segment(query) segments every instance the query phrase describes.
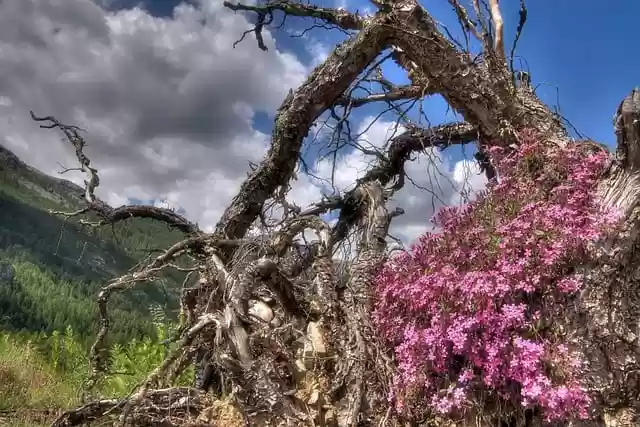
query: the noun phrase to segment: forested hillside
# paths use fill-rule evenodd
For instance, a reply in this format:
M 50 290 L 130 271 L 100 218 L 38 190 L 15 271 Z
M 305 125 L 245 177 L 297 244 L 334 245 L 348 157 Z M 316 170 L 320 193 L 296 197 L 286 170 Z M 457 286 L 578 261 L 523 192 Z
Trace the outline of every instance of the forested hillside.
M 70 325 L 87 343 L 94 332 L 97 318 L 95 300 L 99 288 L 108 280 L 122 274 L 148 255 L 153 248 L 161 248 L 178 240 L 179 236 L 163 225 L 142 219 L 133 219 L 111 227 L 100 228 L 79 224 L 75 218 L 69 219 L 50 213 L 49 210 L 73 211 L 81 208 L 82 189 L 68 181 L 46 175 L 28 166 L 10 151 L 0 145 L 0 330 L 11 331 L 48 332 L 64 330 Z M 113 315 L 114 331 L 113 339 L 119 342 L 154 331 L 147 308 L 153 305 L 161 307 L 170 316 L 175 316 L 182 277 L 177 273 L 161 281 L 134 289 L 124 298 L 115 299 Z

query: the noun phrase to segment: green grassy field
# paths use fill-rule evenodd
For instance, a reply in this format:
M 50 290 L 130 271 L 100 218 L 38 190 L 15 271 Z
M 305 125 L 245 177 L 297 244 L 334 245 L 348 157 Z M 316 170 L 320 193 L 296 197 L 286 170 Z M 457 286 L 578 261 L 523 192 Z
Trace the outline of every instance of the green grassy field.
M 69 327 L 64 333 L 55 332 L 49 335 L 41 334 L 18 334 L 6 333 L 0 334 L 0 425 L 48 425 L 59 412 L 80 405 L 79 396 L 89 369 L 87 352 L 78 335 Z M 96 393 L 101 398 L 116 398 L 125 396 L 162 362 L 170 349 L 161 342 L 171 334 L 171 323 L 157 312 L 154 324 L 156 339 L 133 340 L 126 345 L 115 344 L 110 350 L 110 370 L 116 374 L 108 376 L 97 386 Z M 192 370 L 188 370 L 176 380 L 176 385 L 189 385 L 193 376 Z

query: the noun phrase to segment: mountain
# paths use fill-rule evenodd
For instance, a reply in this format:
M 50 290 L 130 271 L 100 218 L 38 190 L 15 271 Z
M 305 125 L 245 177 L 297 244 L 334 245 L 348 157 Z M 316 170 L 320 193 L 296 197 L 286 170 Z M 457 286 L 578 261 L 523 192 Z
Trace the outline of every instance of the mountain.
M 62 330 L 69 326 L 89 340 L 97 329 L 97 311 L 95 299 L 99 290 L 107 281 L 124 273 L 148 256 L 150 250 L 164 248 L 180 240 L 182 236 L 165 225 L 144 219 L 132 219 L 112 227 L 93 227 L 79 224 L 77 218 L 66 219 L 61 216 L 49 213 L 49 209 L 61 211 L 73 211 L 82 207 L 82 188 L 66 180 L 49 176 L 29 166 L 11 151 L 0 145 L 0 330 L 43 332 Z M 154 333 L 149 306 L 161 306 L 169 316 L 176 314 L 183 273 L 172 272 L 166 278 L 129 290 L 113 299 L 111 305 L 112 337 L 120 342 L 145 334 Z

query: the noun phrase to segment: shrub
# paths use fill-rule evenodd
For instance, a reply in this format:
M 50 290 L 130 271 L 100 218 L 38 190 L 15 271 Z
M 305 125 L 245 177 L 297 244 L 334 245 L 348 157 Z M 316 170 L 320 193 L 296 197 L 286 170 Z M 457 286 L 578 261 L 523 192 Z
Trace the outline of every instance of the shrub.
M 399 366 L 390 396 L 398 411 L 413 414 L 424 412 L 421 408 L 448 415 L 463 414 L 482 393 L 528 408 L 540 408 L 548 421 L 588 417 L 590 398 L 582 384 L 583 360 L 554 326 L 553 322 L 583 283 L 573 267 L 587 259 L 589 245 L 615 224 L 618 214 L 602 210 L 596 196 L 596 183 L 608 157 L 607 152 L 593 153 L 577 143 L 564 147 L 549 146 L 539 141 L 534 133 L 524 132 L 520 135 L 521 145 L 515 150 L 493 149 L 490 156 L 500 175 L 499 182 L 493 182 L 471 203 L 463 207 L 442 209 L 433 220 L 441 229 L 440 234 L 427 233 L 406 253 L 391 258 L 376 278 L 374 322 L 383 339 L 393 348 Z

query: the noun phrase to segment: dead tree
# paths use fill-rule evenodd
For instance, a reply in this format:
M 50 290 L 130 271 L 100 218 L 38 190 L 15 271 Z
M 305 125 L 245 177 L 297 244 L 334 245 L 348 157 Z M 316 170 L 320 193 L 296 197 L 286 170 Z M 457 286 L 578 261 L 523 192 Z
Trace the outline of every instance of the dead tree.
M 93 212 L 99 224 L 112 224 L 130 217 L 151 217 L 185 233 L 185 239 L 145 265 L 105 286 L 98 299 L 102 326 L 91 352 L 93 370 L 88 387 L 107 369 L 103 355 L 109 322 L 107 303 L 110 295 L 176 266 L 177 258 L 186 256 L 197 269 L 201 280 L 184 291 L 183 304 L 186 320 L 178 346 L 168 359 L 130 396 L 122 400 L 93 402 L 62 415 L 53 425 L 73 425 L 110 414 L 119 414 L 117 425 L 207 425 L 200 417 L 218 396 L 231 394 L 245 421 L 251 425 L 396 425 L 402 421 L 389 410 L 386 395 L 394 360 L 380 343 L 370 325 L 370 288 L 377 270 L 385 260 L 388 229 L 391 219 L 402 211 L 388 211 L 386 201 L 405 184 L 404 163 L 427 148 L 476 143 L 483 170 L 492 178 L 496 176 L 485 150 L 491 146 L 515 147 L 520 129 L 534 130 L 550 145 L 574 144 L 560 118 L 537 98 L 527 73 L 513 72 L 513 49 L 506 55 L 498 0 L 472 1 L 468 9 L 456 0 L 449 0 L 467 37 L 476 39 L 482 45 L 482 54 L 474 56 L 439 28 L 427 10 L 414 0 L 375 0 L 376 14 L 368 16 L 284 0 L 270 0 L 259 6 L 225 3 L 229 9 L 258 16 L 254 32 L 260 47 L 266 50 L 260 31 L 278 14 L 307 17 L 351 34 L 282 103 L 275 120 L 270 148 L 261 163 L 251 172 L 222 216 L 213 233 L 205 233 L 174 212 L 154 207 L 135 206 L 109 207 L 94 197 L 99 175 L 83 151 L 84 142 L 77 128 L 63 125 L 51 117 L 33 118 L 63 131 L 76 150 L 81 169 L 86 173 L 86 208 L 81 213 Z M 640 91 L 634 89 L 616 111 L 617 149 L 598 189 L 606 206 L 621 208 L 625 218 L 622 227 L 594 249 L 591 263 L 582 267 L 587 273 L 587 287 L 577 298 L 578 313 L 573 325 L 577 344 L 590 361 L 589 388 L 596 398 L 598 418 L 581 426 L 639 425 L 640 370 L 639 361 L 640 308 L 637 275 L 638 213 L 640 197 Z M 399 101 L 416 100 L 439 93 L 465 121 L 426 129 L 412 124 L 406 132 L 392 139 L 386 152 L 377 154 L 377 161 L 351 190 L 302 210 L 286 202 L 286 189 L 296 170 L 304 140 L 313 124 L 326 112 L 348 111 L 376 101 L 396 108 Z M 216 377 L 212 391 L 168 387 L 177 370 L 191 361 L 196 352 L 208 368 L 207 375 Z M 331 254 L 350 236 L 357 237 L 357 255 L 350 264 L 344 284 L 339 285 Z M 260 239 L 249 237 L 250 228 L 273 202 L 279 204 L 284 215 L 276 227 L 268 226 Z M 376 71 L 380 62 L 390 59 L 407 71 L 412 83 L 406 86 L 394 86 Z M 377 80 L 382 91 L 363 97 L 353 97 L 354 90 L 364 78 Z M 293 246 L 293 237 L 306 229 L 317 231 L 318 240 L 299 251 Z M 338 222 L 331 228 L 320 215 L 331 210 L 340 210 Z M 523 4 L 518 36 L 527 17 Z

